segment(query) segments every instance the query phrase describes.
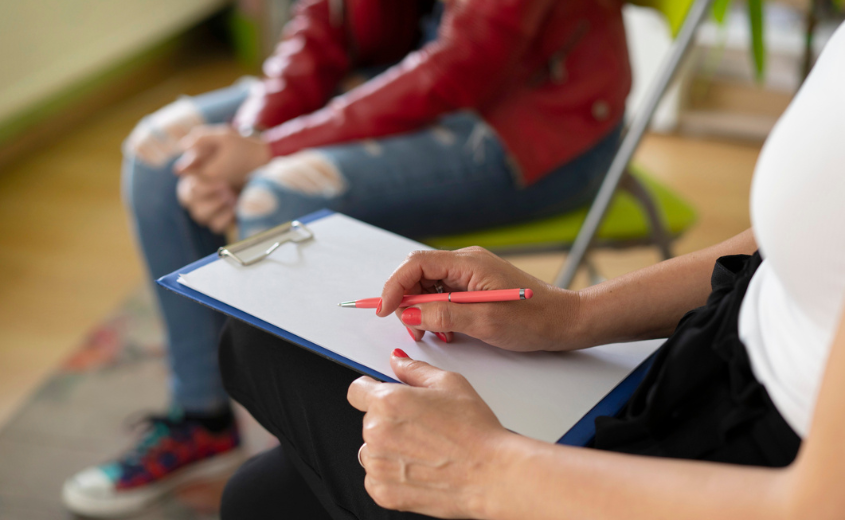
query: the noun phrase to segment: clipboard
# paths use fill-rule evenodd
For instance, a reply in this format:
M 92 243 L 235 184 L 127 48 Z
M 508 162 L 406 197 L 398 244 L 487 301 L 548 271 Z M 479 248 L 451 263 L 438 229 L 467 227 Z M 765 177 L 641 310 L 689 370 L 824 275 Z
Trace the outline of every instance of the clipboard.
M 222 247 L 217 252 L 157 280 L 158 284 L 176 293 L 277 336 L 355 371 L 382 381 L 399 383 L 396 379 L 365 364 L 360 363 L 233 306 L 211 297 L 180 282 L 180 278 L 214 262 L 220 261 L 236 263 L 245 268 L 261 263 L 280 248 L 289 244 L 306 244 L 310 241 L 319 240 L 320 234 L 312 230 L 309 225 L 336 214 L 328 210 L 321 210 L 264 232 L 248 239 Z M 594 418 L 601 416 L 615 416 L 620 412 L 644 377 L 656 356 L 653 352 L 601 399 L 556 441 L 560 444 L 575 446 L 587 446 L 592 440 L 595 433 Z

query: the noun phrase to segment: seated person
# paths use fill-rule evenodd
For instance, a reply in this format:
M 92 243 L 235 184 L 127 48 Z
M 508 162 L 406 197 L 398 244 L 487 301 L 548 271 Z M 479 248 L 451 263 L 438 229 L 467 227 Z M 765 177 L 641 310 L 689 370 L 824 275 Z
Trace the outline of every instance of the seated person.
M 291 510 L 302 518 L 369 519 L 437 517 L 495 519 L 528 518 L 838 519 L 845 517 L 845 497 L 841 490 L 845 472 L 845 266 L 845 145 L 845 29 L 842 25 L 830 41 L 808 79 L 771 134 L 757 164 L 751 195 L 752 229 L 708 249 L 676 258 L 578 292 L 557 289 L 533 278 L 482 249 L 413 253 L 385 284 L 379 317 L 395 312 L 418 340 L 427 332 L 464 333 L 508 350 L 573 350 L 611 342 L 671 336 L 661 348 L 651 369 L 619 417 L 597 419 L 593 450 L 539 442 L 507 431 L 462 376 L 413 360 L 397 348 L 390 362 L 402 385 L 377 382 L 242 323 L 232 321 L 223 334 L 220 362 L 226 387 L 281 443 L 280 447 L 249 462 L 230 481 L 223 497 L 222 520 L 274 518 Z M 438 282 L 449 291 L 533 288 L 534 298 L 524 302 L 463 305 L 443 302 L 398 309 L 403 294 L 430 290 Z M 311 490 L 309 495 L 286 495 L 284 489 Z
M 215 251 L 225 241 L 224 232 L 235 221 L 242 237 L 326 207 L 411 237 L 456 232 L 548 215 L 581 205 L 592 198 L 616 148 L 630 77 L 620 2 L 597 0 L 566 2 L 543 0 L 487 1 L 301 0 L 274 55 L 265 64 L 266 78 L 257 83 L 241 82 L 227 89 L 179 101 L 142 121 L 127 141 L 123 186 L 149 274 L 153 280 Z M 166 324 L 174 413 L 150 419 L 155 433 L 114 463 L 85 471 L 67 481 L 63 496 L 69 508 L 81 514 L 126 514 L 137 510 L 172 485 L 168 478 L 176 470 L 214 458 L 209 465 L 217 467 L 239 442 L 217 365 L 217 341 L 223 322 L 221 315 L 158 288 L 154 289 Z M 385 67 L 402 60 L 349 93 L 330 99 L 350 71 Z

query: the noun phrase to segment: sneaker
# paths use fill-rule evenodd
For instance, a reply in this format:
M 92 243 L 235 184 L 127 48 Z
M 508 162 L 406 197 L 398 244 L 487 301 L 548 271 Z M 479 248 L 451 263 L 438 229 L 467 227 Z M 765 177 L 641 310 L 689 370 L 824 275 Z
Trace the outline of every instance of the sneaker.
M 100 466 L 88 468 L 71 477 L 63 484 L 62 497 L 65 506 L 76 514 L 93 517 L 108 517 L 128 515 L 142 510 L 149 504 L 169 491 L 187 482 L 219 474 L 237 467 L 243 460 L 237 428 L 234 421 L 219 431 L 211 431 L 199 421 L 184 418 L 173 412 L 170 416 L 148 416 L 141 423 L 147 426 L 146 432 L 139 444 L 120 459 Z

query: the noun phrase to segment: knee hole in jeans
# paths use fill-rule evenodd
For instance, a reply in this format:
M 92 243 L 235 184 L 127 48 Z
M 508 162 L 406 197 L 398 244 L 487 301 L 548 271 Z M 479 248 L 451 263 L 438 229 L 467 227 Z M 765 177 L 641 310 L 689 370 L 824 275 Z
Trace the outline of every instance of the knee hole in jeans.
M 278 200 L 276 195 L 269 187 L 261 185 L 247 186 L 239 197 L 237 210 L 239 217 L 251 219 L 265 217 L 274 213 L 278 207 Z
M 260 177 L 269 181 L 289 191 L 312 197 L 318 197 L 331 198 L 339 196 L 348 189 L 346 181 L 338 167 L 320 153 L 308 149 L 285 157 L 276 158 L 260 169 Z

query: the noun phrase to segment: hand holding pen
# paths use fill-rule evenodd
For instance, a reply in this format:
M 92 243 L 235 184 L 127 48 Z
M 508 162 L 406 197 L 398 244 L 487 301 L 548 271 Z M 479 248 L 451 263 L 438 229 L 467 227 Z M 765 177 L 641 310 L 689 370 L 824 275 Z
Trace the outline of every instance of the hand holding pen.
M 395 312 L 415 341 L 421 340 L 426 331 L 434 333 L 443 341 L 450 342 L 454 332 L 463 333 L 504 349 L 518 351 L 559 350 L 568 346 L 557 331 L 569 329 L 564 325 L 570 321 L 575 322 L 578 309 L 578 294 L 546 284 L 481 248 L 468 248 L 457 251 L 420 251 L 411 254 L 386 282 L 381 298 L 381 308 L 377 308 L 377 316 L 384 317 Z M 496 302 L 464 304 L 456 302 L 459 294 L 473 299 L 479 297 L 466 292 L 483 292 Z M 509 289 L 508 296 L 516 301 L 502 301 L 504 289 Z M 444 294 L 432 294 L 440 283 Z M 520 289 L 513 288 L 523 288 L 522 296 L 531 295 L 530 299 L 520 300 Z M 411 297 L 424 299 L 414 301 Z
M 482 291 L 469 291 L 426 294 L 406 295 L 401 299 L 400 308 L 405 308 L 428 303 L 441 302 L 462 304 L 481 303 L 489 303 L 528 300 L 533 297 L 532 289 L 509 289 Z M 377 314 L 382 306 L 382 298 L 370 298 L 339 303 L 340 307 L 355 308 L 376 308 Z M 422 311 L 418 308 L 412 308 L 402 312 L 400 319 L 407 325 L 420 325 L 422 321 Z M 433 333 L 441 340 L 448 343 L 452 340 L 451 333 L 437 331 Z M 414 340 L 418 341 L 417 335 L 407 326 L 409 333 Z

